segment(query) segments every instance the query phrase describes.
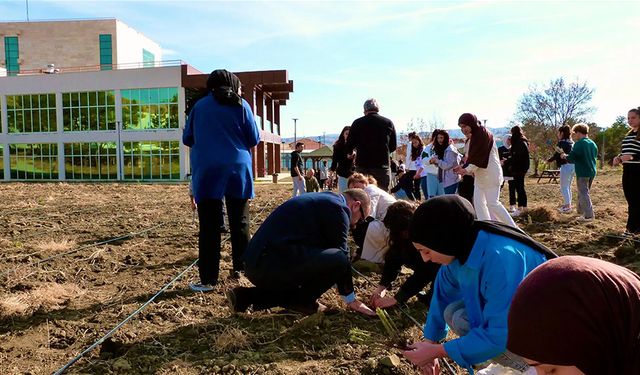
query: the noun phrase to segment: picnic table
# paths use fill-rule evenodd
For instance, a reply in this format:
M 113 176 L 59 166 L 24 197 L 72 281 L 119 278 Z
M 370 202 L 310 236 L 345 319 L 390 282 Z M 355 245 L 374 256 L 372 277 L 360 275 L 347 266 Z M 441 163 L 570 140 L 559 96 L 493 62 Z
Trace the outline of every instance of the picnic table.
M 556 170 L 543 170 L 541 174 L 538 176 L 538 180 L 537 183 L 540 183 L 541 178 L 542 179 L 547 179 L 548 183 L 552 182 L 556 183 L 558 182 L 558 178 L 560 174 L 560 170 L 558 169 Z

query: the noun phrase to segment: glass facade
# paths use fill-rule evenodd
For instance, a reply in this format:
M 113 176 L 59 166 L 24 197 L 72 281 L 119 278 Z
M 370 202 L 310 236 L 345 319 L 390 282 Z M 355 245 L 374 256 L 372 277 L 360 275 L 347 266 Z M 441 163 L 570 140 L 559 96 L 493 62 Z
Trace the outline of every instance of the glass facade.
M 143 49 L 143 67 L 153 67 L 155 62 L 155 55 L 149 51 L 148 51 L 145 49 Z
M 14 76 L 18 74 L 20 69 L 18 60 L 19 58 L 19 51 L 18 36 L 4 36 L 5 58 L 5 65 L 7 72 L 7 76 Z
M 7 115 L 8 129 L 9 133 L 57 132 L 56 113 L 56 105 L 55 94 L 34 94 L 32 95 L 10 95 L 6 96 L 7 106 Z
M 110 130 L 116 130 L 116 121 L 115 98 L 114 91 L 99 91 L 95 92 L 84 92 L 62 93 L 63 107 L 63 127 L 64 131 L 87 131 Z
M 58 179 L 58 151 L 57 144 L 41 143 L 39 144 L 12 144 L 9 146 L 10 168 L 10 175 L 12 179 L 31 180 L 41 180 Z
M 150 88 L 148 89 L 121 90 L 122 106 L 123 130 L 138 130 L 179 128 L 178 117 L 178 88 Z
M 115 142 L 107 142 L 103 143 L 65 143 L 64 147 L 65 163 L 65 171 L 66 179 L 71 180 L 117 180 L 117 146 Z
M 181 178 L 180 173 L 180 141 L 157 141 L 155 142 L 123 142 L 123 179 L 128 180 L 177 180 Z
M 113 59 L 112 56 L 112 34 L 100 34 L 99 37 L 100 64 L 101 70 L 112 70 Z

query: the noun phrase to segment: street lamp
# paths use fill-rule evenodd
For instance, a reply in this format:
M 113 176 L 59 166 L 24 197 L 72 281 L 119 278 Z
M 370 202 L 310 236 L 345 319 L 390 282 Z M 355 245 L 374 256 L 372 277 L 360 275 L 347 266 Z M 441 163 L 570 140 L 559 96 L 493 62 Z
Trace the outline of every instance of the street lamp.
M 294 122 L 294 142 L 297 142 L 297 122 L 298 118 L 292 118 L 292 119 Z

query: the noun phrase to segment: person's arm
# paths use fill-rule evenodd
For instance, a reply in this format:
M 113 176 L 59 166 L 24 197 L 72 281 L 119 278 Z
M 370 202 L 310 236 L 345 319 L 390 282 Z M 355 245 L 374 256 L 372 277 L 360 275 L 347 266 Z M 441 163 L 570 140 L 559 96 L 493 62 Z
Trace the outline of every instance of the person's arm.
M 243 115 L 242 130 L 244 134 L 246 142 L 247 148 L 255 147 L 260 141 L 260 137 L 259 130 L 255 122 L 255 118 L 248 103 L 244 99 L 242 100 L 243 108 Z
M 319 192 L 320 188 L 318 181 L 315 177 L 313 177 L 312 182 L 312 190 L 316 192 Z
M 582 159 L 583 147 L 583 142 L 576 142 L 573 147 L 570 153 L 566 155 L 566 160 L 574 164 L 581 159 Z
M 395 295 L 395 299 L 400 303 L 403 303 L 423 290 L 426 285 L 434 281 L 438 269 L 437 265 L 431 264 L 423 264 L 418 267 L 414 268 L 413 272 L 400 287 L 398 291 Z
M 192 110 L 187 118 L 187 122 L 183 132 L 182 140 L 184 145 L 188 147 L 192 147 L 195 143 L 193 131 L 194 122 L 195 120 L 196 114 L 194 110 Z
M 397 147 L 397 143 L 395 127 L 391 121 L 390 127 L 391 125 L 391 130 L 389 142 L 388 146 L 389 148 L 389 152 L 391 153 L 395 151 Z
M 413 147 L 411 142 L 409 142 L 406 148 L 405 164 L 406 166 L 410 165 L 411 161 L 411 155 L 412 147 Z
M 485 302 L 482 312 L 482 320 L 479 325 L 473 328 L 464 336 L 450 341 L 444 344 L 444 348 L 450 358 L 466 368 L 493 358 L 505 350 L 507 335 L 507 322 L 508 310 L 514 293 L 519 283 L 522 279 L 522 267 L 505 267 L 509 262 L 502 263 L 500 258 L 496 257 L 494 261 L 482 267 L 486 270 L 492 270 L 480 278 L 480 289 L 481 299 Z
M 346 142 L 346 155 L 350 155 L 354 150 L 356 148 L 357 136 L 358 136 L 357 131 L 358 131 L 357 126 L 355 126 L 356 122 L 354 121 L 351 126 Z
M 447 333 L 446 324 L 444 317 L 444 310 L 450 304 L 463 298 L 459 288 L 459 285 L 453 271 L 452 265 L 447 265 L 440 268 L 433 286 L 434 290 L 433 296 L 427 316 L 427 320 L 424 326 L 423 333 L 424 338 L 433 342 L 437 342 L 445 338 Z
M 444 158 L 445 159 L 441 160 L 438 159 L 437 164 L 439 168 L 445 171 L 453 168 L 459 165 L 458 162 L 458 158 L 456 152 L 448 149 L 445 152 Z

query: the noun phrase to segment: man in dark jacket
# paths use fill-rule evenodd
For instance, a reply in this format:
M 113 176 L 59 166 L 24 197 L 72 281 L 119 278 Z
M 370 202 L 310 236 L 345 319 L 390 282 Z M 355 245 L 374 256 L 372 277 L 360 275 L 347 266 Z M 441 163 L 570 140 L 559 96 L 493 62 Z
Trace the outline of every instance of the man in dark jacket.
M 351 189 L 339 194 L 329 192 L 305 194 L 288 200 L 273 211 L 260 227 L 251 240 L 245 254 L 245 274 L 256 287 L 238 287 L 226 293 L 232 308 L 236 312 L 244 312 L 252 305 L 254 311 L 278 306 L 310 315 L 325 308 L 316 300 L 335 284 L 339 293 L 350 308 L 366 315 L 376 315 L 373 311 L 355 297 L 347 241 L 349 229 L 368 215 L 370 208 L 370 201 L 366 193 L 360 189 Z
M 350 153 L 356 149 L 356 171 L 364 174 L 373 176 L 377 181 L 378 187 L 388 192 L 390 180 L 389 161 L 389 156 L 396 148 L 396 132 L 392 121 L 378 114 L 379 108 L 377 101 L 374 99 L 367 99 L 364 104 L 364 116 L 357 119 L 352 124 L 347 141 L 347 152 Z

